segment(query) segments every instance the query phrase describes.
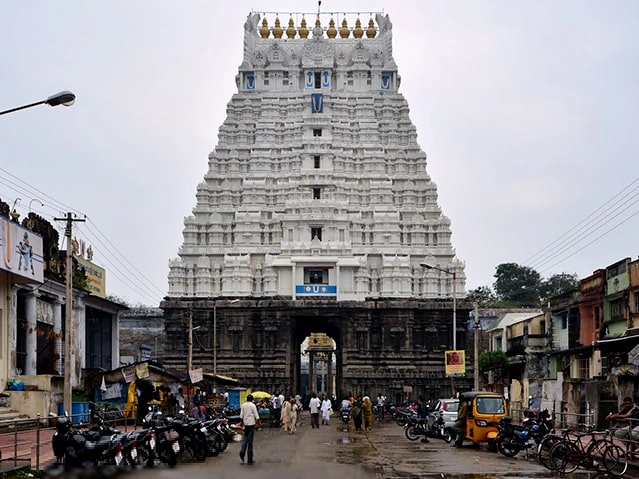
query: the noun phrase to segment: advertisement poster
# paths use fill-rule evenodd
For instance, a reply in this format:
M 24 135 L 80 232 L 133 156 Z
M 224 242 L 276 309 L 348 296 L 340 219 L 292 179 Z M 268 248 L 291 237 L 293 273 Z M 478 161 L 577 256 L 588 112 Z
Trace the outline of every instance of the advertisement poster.
M 463 375 L 466 373 L 465 362 L 465 350 L 446 350 L 445 353 L 445 372 L 447 376 L 454 376 Z

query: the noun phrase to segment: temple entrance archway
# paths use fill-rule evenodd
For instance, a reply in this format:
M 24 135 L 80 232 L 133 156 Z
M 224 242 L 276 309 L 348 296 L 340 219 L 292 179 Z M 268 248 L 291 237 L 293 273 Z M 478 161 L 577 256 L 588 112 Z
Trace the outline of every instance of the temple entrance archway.
M 452 343 L 452 301 L 420 300 L 371 300 L 363 302 L 336 302 L 330 299 L 309 299 L 302 300 L 233 298 L 203 299 L 180 299 L 163 301 L 167 347 L 165 366 L 183 370 L 188 350 L 188 330 L 194 328 L 193 365 L 209 372 L 216 368 L 218 374 L 237 378 L 243 388 L 301 395 L 314 389 L 302 381 L 302 343 L 315 335 L 325 335 L 335 343 L 331 359 L 334 375 L 330 382 L 338 399 L 347 394 L 376 396 L 381 393 L 396 401 L 416 399 L 420 394 L 427 398 L 450 397 L 451 383 L 444 370 L 444 354 Z M 457 345 L 470 351 L 466 344 L 467 321 L 470 304 L 457 302 Z M 472 376 L 468 375 L 455 382 L 457 390 L 469 390 L 472 386 Z M 317 350 L 319 362 L 325 359 L 320 355 L 328 352 L 324 349 Z M 467 362 L 471 364 L 471 354 L 466 354 Z M 310 381 L 318 384 L 317 376 Z

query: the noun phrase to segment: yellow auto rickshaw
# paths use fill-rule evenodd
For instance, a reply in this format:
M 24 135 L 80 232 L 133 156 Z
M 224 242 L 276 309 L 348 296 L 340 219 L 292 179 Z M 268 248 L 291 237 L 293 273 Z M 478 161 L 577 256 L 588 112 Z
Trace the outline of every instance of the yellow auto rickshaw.
M 496 450 L 496 445 L 495 440 L 498 434 L 498 423 L 503 417 L 508 415 L 508 406 L 506 400 L 503 395 L 496 393 L 484 391 L 470 391 L 459 394 L 460 405 L 458 415 L 459 424 L 463 424 L 463 419 L 461 416 L 465 415 L 465 433 L 464 438 L 478 445 L 487 443 L 489 450 Z

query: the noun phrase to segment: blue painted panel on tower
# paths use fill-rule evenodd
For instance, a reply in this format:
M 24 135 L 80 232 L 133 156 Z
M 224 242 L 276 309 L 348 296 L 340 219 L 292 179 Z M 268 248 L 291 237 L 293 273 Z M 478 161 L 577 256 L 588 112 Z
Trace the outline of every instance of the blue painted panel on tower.
M 306 81 L 306 88 L 314 88 L 314 72 L 312 71 L 307 71 L 306 73 L 305 71 Z
M 247 75 L 246 80 L 246 89 L 249 90 L 254 90 L 255 88 L 255 77 L 252 75 Z
M 381 84 L 381 89 L 386 90 L 390 90 L 391 80 L 391 79 L 390 75 L 382 75 Z
M 318 285 L 296 285 L 296 295 L 337 295 L 337 285 Z
M 319 93 L 316 93 L 312 94 L 312 113 L 323 113 L 323 94 Z
M 330 72 L 325 70 L 326 71 L 322 71 L 321 75 L 322 79 L 322 88 L 330 88 Z

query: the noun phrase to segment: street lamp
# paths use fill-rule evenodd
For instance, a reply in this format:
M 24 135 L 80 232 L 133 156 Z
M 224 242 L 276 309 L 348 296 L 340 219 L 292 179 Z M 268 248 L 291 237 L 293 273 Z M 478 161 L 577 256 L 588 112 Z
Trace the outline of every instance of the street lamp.
M 427 269 L 431 269 L 439 271 L 448 274 L 452 275 L 453 283 L 452 291 L 453 297 L 453 350 L 457 350 L 457 343 L 456 339 L 457 331 L 456 324 L 457 326 L 456 309 L 456 272 L 446 269 L 441 268 L 426 263 L 422 263 L 419 265 Z
M 47 99 L 29 104 L 6 110 L 0 112 L 0 115 L 2 115 L 44 104 L 47 104 L 53 107 L 61 104 L 65 106 L 70 106 L 74 103 L 76 96 L 71 92 L 66 90 L 50 96 Z

